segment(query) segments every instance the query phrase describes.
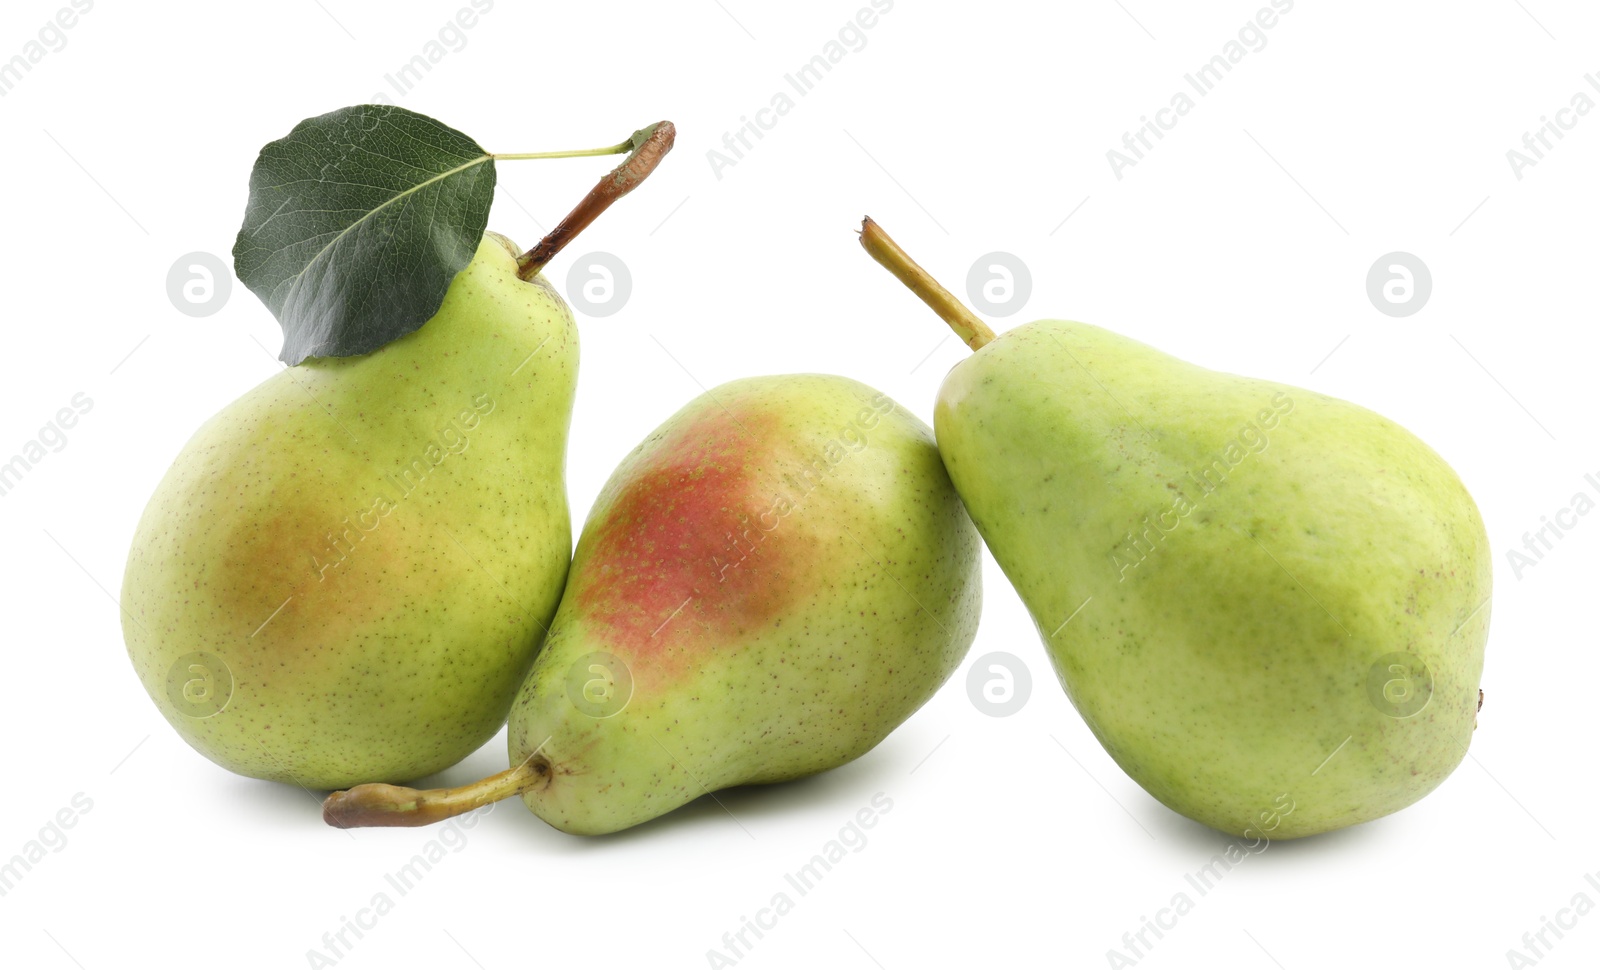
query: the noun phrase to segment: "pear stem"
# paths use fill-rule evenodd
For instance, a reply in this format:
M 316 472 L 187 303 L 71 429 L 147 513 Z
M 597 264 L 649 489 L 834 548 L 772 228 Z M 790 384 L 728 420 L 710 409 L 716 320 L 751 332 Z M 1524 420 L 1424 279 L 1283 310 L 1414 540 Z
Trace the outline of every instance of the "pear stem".
M 558 253 L 612 204 L 630 192 L 649 176 L 673 146 L 675 139 L 675 127 L 671 121 L 662 121 L 634 133 L 627 145 L 632 151 L 628 158 L 600 180 L 569 214 L 532 249 L 519 258 L 518 277 L 530 281 Z
M 995 338 L 993 330 L 965 305 L 918 264 L 870 217 L 865 217 L 860 232 L 860 242 L 865 250 L 942 318 L 973 351 L 979 350 Z
M 427 825 L 469 812 L 485 805 L 541 788 L 548 784 L 551 776 L 551 765 L 545 758 L 531 758 L 522 764 L 478 781 L 457 788 L 422 790 L 385 784 L 365 784 L 330 794 L 323 804 L 323 818 L 327 824 L 340 828 L 371 827 L 411 827 Z

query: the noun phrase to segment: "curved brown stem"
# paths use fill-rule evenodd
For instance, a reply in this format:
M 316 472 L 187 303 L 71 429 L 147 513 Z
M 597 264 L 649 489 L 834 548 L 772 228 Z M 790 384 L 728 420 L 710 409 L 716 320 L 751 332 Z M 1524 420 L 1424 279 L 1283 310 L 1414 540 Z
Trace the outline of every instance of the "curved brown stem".
M 632 138 L 633 150 L 627 159 L 602 179 L 567 216 L 534 247 L 519 258 L 519 278 L 529 281 L 566 245 L 589 225 L 613 203 L 627 194 L 648 177 L 674 145 L 676 128 L 671 121 L 662 121 L 634 133 Z
M 933 310 L 976 352 L 995 338 L 993 330 L 919 265 L 870 217 L 865 217 L 860 232 L 860 243 L 872 257 L 887 269 Z
M 551 766 L 548 760 L 535 756 L 522 764 L 479 781 L 451 789 L 420 790 L 385 784 L 366 784 L 330 794 L 323 804 L 323 818 L 328 825 L 341 828 L 368 827 L 412 827 L 432 824 L 473 810 L 488 804 L 542 788 L 550 782 Z

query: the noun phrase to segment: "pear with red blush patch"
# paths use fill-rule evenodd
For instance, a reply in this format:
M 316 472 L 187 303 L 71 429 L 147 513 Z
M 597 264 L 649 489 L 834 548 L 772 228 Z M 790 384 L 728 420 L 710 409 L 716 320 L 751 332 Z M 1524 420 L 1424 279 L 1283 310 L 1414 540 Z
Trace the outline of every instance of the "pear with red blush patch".
M 980 604 L 979 538 L 948 478 L 928 426 L 870 387 L 839 376 L 792 375 L 745 379 L 710 390 L 670 418 L 623 461 L 597 499 L 578 543 L 567 586 L 544 646 L 514 701 L 509 721 L 510 770 L 459 789 L 422 791 L 366 784 L 328 797 L 323 815 L 337 827 L 428 824 L 516 794 L 547 823 L 572 834 L 603 834 L 637 825 L 723 787 L 797 779 L 844 764 L 866 753 L 924 704 L 959 665 L 976 633 Z

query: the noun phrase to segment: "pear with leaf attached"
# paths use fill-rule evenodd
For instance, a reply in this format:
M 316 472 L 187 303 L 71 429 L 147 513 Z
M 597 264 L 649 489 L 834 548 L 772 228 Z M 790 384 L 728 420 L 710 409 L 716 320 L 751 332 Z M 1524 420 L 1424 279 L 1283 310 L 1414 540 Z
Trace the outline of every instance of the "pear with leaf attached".
M 1071 700 L 1114 760 L 1153 796 L 1183 815 L 1230 834 L 1277 839 L 1305 836 L 1373 819 L 1410 805 L 1438 786 L 1465 756 L 1475 723 L 1489 618 L 1490 556 L 1483 523 L 1465 487 L 1444 460 L 1404 428 L 1357 405 L 1299 388 L 1206 370 L 1105 330 L 1069 321 L 1039 320 L 996 336 L 867 219 L 860 238 L 870 253 L 938 311 L 976 352 L 950 370 L 939 393 L 934 424 L 944 463 L 986 543 L 1026 603 Z
M 423 791 L 371 784 L 329 796 L 324 818 L 338 826 L 426 824 L 516 794 L 540 817 L 562 831 L 597 835 L 633 826 L 725 786 L 783 781 L 830 769 L 864 754 L 922 705 L 957 667 L 975 634 L 980 603 L 979 540 L 945 473 L 928 427 L 876 390 L 838 376 L 802 375 L 745 379 L 709 391 L 668 420 L 622 463 L 597 499 L 579 542 L 566 592 L 548 638 L 512 708 L 509 727 L 510 770 L 460 789 Z
M 662 121 L 607 149 L 493 157 L 459 132 L 404 109 L 369 104 L 309 119 L 262 151 L 252 175 L 251 201 L 234 251 L 239 274 L 284 323 L 287 367 L 208 420 L 189 441 L 155 491 L 135 532 L 123 580 L 123 630 L 130 658 L 148 694 L 182 737 L 214 762 L 242 774 L 315 788 L 414 779 L 453 765 L 497 733 L 559 602 L 570 560 L 571 524 L 563 477 L 577 375 L 579 342 L 571 311 L 540 272 L 548 259 L 611 203 L 640 182 L 671 147 L 674 127 Z M 496 158 L 616 154 L 630 153 L 536 248 L 523 255 L 503 236 L 484 232 Z
M 577 335 L 570 309 L 541 276 L 520 280 L 515 246 L 489 233 L 469 266 L 453 280 L 439 312 L 420 329 L 358 358 L 313 358 L 278 373 L 207 422 L 186 446 L 154 493 L 134 538 L 123 584 L 124 634 L 138 675 L 164 715 L 186 740 L 211 759 L 241 774 L 321 788 L 426 775 L 457 762 L 496 733 L 561 596 L 571 539 L 563 462 L 579 364 Z

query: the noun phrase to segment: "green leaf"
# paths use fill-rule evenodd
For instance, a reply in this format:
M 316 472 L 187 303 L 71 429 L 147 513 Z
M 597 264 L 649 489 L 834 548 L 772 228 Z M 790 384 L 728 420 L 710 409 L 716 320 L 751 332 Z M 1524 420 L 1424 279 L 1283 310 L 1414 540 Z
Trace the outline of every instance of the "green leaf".
M 292 366 L 311 356 L 350 356 L 368 353 L 418 328 L 438 311 L 452 278 L 470 263 L 486 226 L 495 183 L 494 159 L 471 138 L 428 117 L 394 106 L 363 105 L 340 109 L 299 123 L 287 137 L 264 146 L 251 173 L 249 203 L 233 252 L 236 274 L 274 313 L 286 334 L 280 358 Z

